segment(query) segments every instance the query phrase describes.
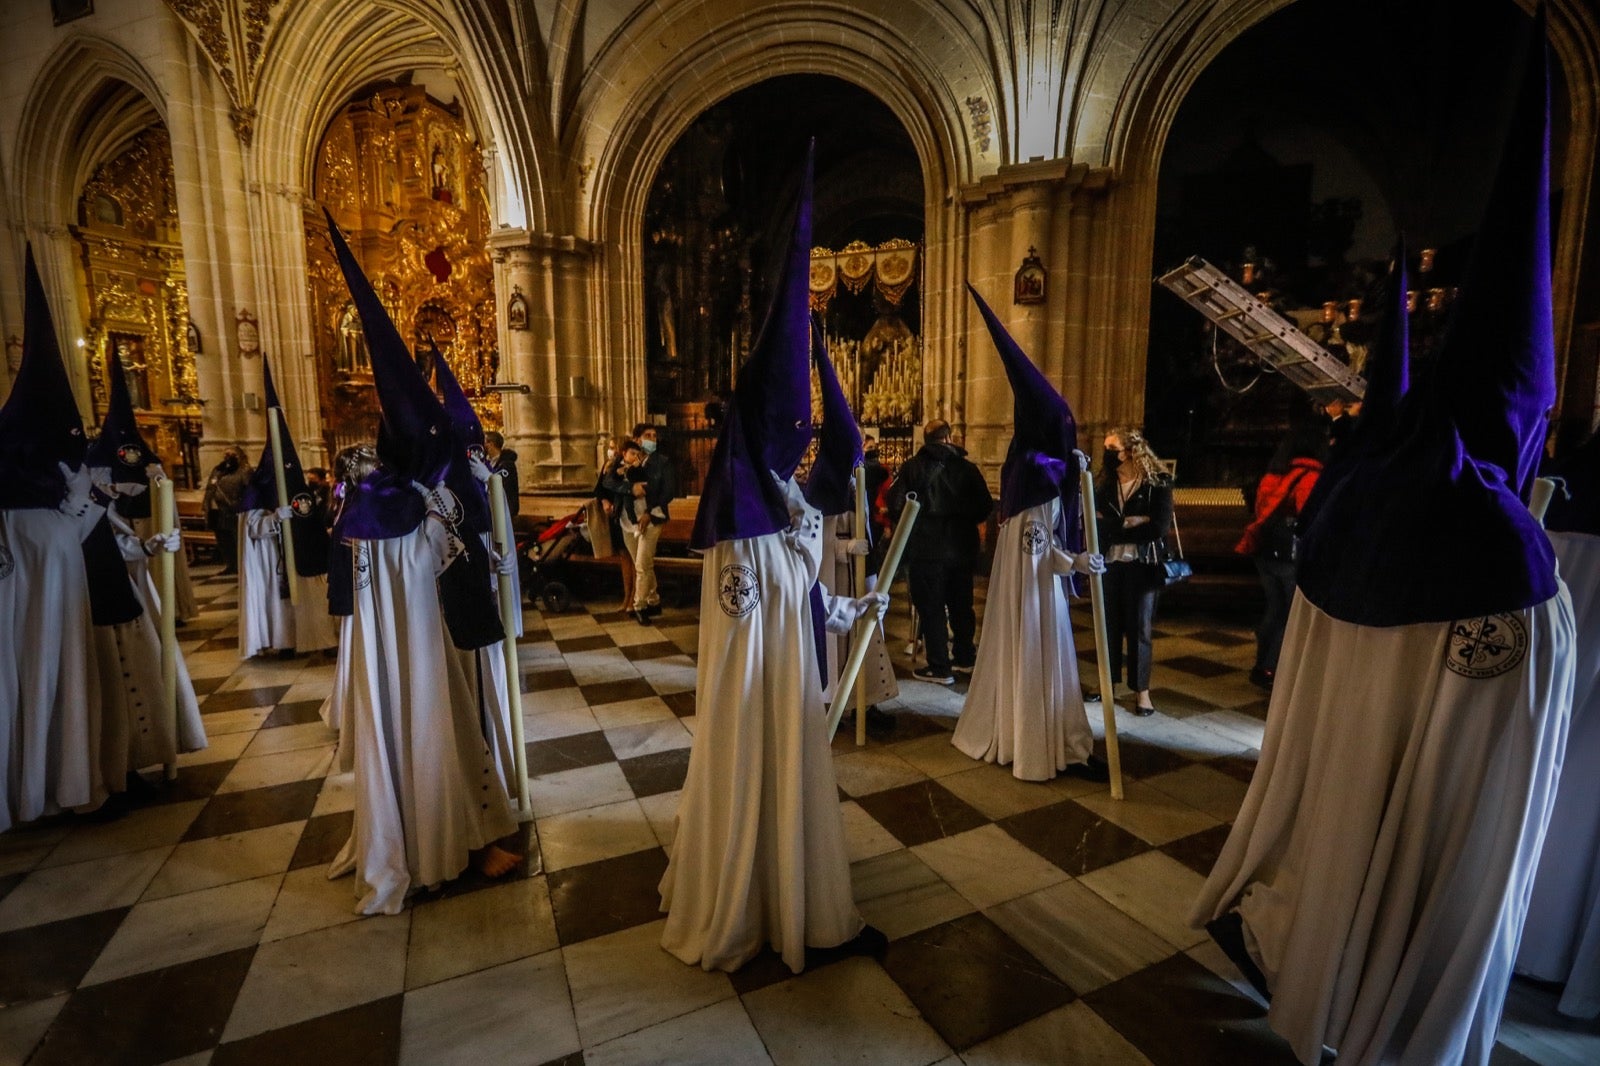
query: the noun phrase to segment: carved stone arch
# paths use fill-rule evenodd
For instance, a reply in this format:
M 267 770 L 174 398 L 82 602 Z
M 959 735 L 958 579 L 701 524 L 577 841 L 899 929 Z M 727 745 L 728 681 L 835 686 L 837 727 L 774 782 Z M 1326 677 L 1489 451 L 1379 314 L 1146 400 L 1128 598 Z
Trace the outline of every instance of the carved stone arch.
M 331 13 L 325 6 L 302 4 L 290 9 L 275 34 L 275 44 L 264 61 L 258 91 L 261 116 L 254 152 L 256 172 L 263 184 L 311 191 L 316 147 L 334 116 L 361 87 L 423 67 L 448 69 L 455 77 L 468 126 L 494 159 L 490 204 L 496 224 L 511 226 L 539 225 L 544 214 L 542 178 L 536 153 L 525 149 L 531 139 L 496 92 L 478 50 L 434 5 L 418 0 L 387 3 L 377 9 L 348 4 Z

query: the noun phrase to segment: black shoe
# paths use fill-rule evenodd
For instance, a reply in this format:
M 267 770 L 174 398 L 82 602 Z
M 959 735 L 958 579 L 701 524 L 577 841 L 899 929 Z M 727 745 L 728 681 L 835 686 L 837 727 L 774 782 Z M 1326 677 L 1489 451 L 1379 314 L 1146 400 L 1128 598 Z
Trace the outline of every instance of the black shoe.
M 634 618 L 641 626 L 648 626 L 651 624 L 649 615 L 646 610 L 640 610 L 630 612 L 630 616 Z
M 1274 682 L 1274 672 L 1257 667 L 1252 670 L 1249 676 L 1250 683 L 1258 687 L 1270 692 Z
M 1153 706 L 1149 707 L 1136 704 L 1128 710 L 1135 716 L 1143 718 L 1152 716 L 1157 712 Z
M 894 734 L 898 720 L 894 715 L 881 711 L 874 705 L 868 707 L 866 719 L 868 734 L 879 738 Z
M 957 662 L 952 664 L 952 672 L 958 675 L 971 675 L 974 669 L 974 663 L 969 663 Z
M 1207 923 L 1205 927 L 1208 933 L 1260 995 L 1270 1003 L 1272 997 L 1265 977 L 1247 950 L 1242 928 L 1242 918 L 1237 911 L 1231 911 Z
M 955 678 L 951 673 L 938 671 L 928 668 L 913 670 L 912 677 L 922 681 L 947 686 L 955 685 Z
M 659 604 L 646 606 L 641 613 L 647 618 L 654 618 L 660 616 L 663 611 L 663 607 Z
M 1091 754 L 1085 762 L 1071 764 L 1063 771 L 1064 775 L 1098 783 L 1105 783 L 1110 781 L 1109 767 L 1106 762 L 1098 756 Z
M 1085 704 L 1101 704 L 1101 697 L 1098 692 L 1086 692 L 1083 696 L 1083 700 Z

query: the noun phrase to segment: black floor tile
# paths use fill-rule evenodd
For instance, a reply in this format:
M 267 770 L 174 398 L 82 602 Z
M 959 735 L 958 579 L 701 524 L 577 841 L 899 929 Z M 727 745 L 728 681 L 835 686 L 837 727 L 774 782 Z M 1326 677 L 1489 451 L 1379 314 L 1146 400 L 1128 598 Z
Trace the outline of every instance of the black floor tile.
M 1170 842 L 1157 849 L 1203 876 L 1208 876 L 1215 863 L 1231 831 L 1231 826 L 1224 824 Z
M 1252 779 L 1260 758 L 1260 751 L 1252 749 L 1240 754 L 1211 760 L 1205 764 L 1230 775 L 1248 784 Z
M 687 774 L 690 752 L 690 748 L 680 748 L 622 760 L 619 764 L 636 798 L 643 798 L 682 789 Z
M 349 838 L 353 822 L 353 811 L 343 811 L 312 817 L 307 821 L 289 866 L 291 870 L 316 865 L 330 863 Z
M 623 646 L 621 649 L 627 659 L 634 662 L 658 659 L 677 655 L 681 653 L 680 649 L 674 644 L 669 641 L 662 641 L 645 644 Z
M 1197 677 L 1209 679 L 1232 672 L 1245 673 L 1246 671 L 1226 663 L 1193 655 L 1189 655 L 1165 659 L 1158 659 L 1157 664 L 1162 667 L 1172 668 Z
M 265 827 L 291 821 L 308 819 L 324 784 L 321 778 L 249 790 L 215 795 L 201 811 L 182 839 L 189 841 Z
M 5 876 L 0 878 L 0 901 L 3 901 L 10 892 L 27 877 L 27 872 L 24 871 Z
M 882 965 L 940 1036 L 958 1052 L 1065 1004 L 1075 998 L 1071 989 L 988 918 L 974 913 L 891 942 Z
M 855 798 L 860 806 L 907 847 L 925 843 L 977 828 L 989 823 L 987 818 L 937 782 L 928 780 Z
M 145 805 L 164 804 L 210 798 L 235 765 L 234 760 L 198 764 L 179 768 L 176 779 L 167 783 L 160 774 L 152 772 L 146 776 L 148 781 L 155 786 L 154 791 L 142 799 Z
M 1150 850 L 1149 844 L 1071 800 L 1008 817 L 997 823 L 1012 837 L 1070 874 L 1078 876 Z
M 260 728 L 266 729 L 299 724 L 306 724 L 321 721 L 320 712 L 323 700 L 309 700 L 278 704 L 261 724 Z
M 1163 748 L 1141 738 L 1119 734 L 1119 748 L 1122 770 L 1125 776 L 1138 779 L 1156 776 L 1192 765 L 1192 761 L 1180 753 Z M 1097 740 L 1095 746 L 1096 753 L 1105 758 L 1104 740 Z
M 1252 644 L 1255 638 L 1252 634 L 1213 629 L 1195 631 L 1185 635 L 1188 639 L 1222 648 L 1229 648 Z
M 329 1066 L 389 1066 L 399 1060 L 403 995 L 396 995 L 220 1046 L 211 1059 L 211 1066 L 280 1066 L 287 1063 L 314 1063 Z
M 580 686 L 582 692 L 590 707 L 611 703 L 657 696 L 656 692 L 646 679 L 640 677 Z
M 537 692 L 576 687 L 576 682 L 571 673 L 565 668 L 535 671 L 525 675 L 523 692 Z
M 74 989 L 99 955 L 130 908 L 122 907 L 16 930 L 0 934 L 0 1007 L 43 998 Z
M 79 1066 L 84 1063 L 107 1062 L 127 1066 L 147 1066 L 200 1052 L 217 1045 L 254 955 L 254 946 L 81 989 L 66 1002 L 31 1061 L 38 1066 Z
M 616 757 L 604 733 L 598 730 L 552 739 L 527 743 L 527 767 L 530 777 L 587 767 L 613 761 Z
M 290 687 L 286 685 L 231 690 L 226 692 L 216 693 L 206 698 L 201 705 L 202 714 L 206 714 L 229 710 L 271 707 L 277 704 Z
M 557 648 L 564 653 L 609 649 L 616 647 L 615 641 L 608 635 L 600 634 L 569 638 L 555 640 Z
M 694 716 L 696 712 L 695 692 L 691 691 L 669 694 L 661 697 L 671 710 L 680 718 Z
M 1262 1066 L 1293 1066 L 1296 1062 L 1286 1043 L 1266 1026 L 1265 1009 L 1185 954 L 1178 954 L 1083 997 L 1087 1004 L 1157 1066 L 1181 1063 L 1191 1066 L 1236 1066 L 1242 1062 Z
M 212 678 L 193 679 L 192 683 L 197 696 L 202 698 L 213 693 L 229 678 L 225 676 Z
M 585 1060 L 583 1052 L 580 1050 L 557 1059 L 550 1060 L 542 1064 L 542 1066 L 585 1066 Z
M 1175 718 L 1181 718 L 1217 710 L 1215 706 L 1197 697 L 1169 688 L 1156 687 L 1151 689 L 1151 702 L 1162 713 Z
M 660 847 L 550 873 L 547 878 L 559 940 L 563 946 L 661 919 L 658 885 L 667 865 L 667 855 Z

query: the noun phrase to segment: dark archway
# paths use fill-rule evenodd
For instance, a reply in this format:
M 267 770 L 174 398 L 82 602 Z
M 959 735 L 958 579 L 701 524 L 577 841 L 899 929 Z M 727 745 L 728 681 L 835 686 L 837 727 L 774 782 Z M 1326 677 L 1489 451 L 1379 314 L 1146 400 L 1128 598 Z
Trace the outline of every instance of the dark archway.
M 1242 281 L 1248 262 L 1252 291 L 1271 293 L 1271 302 L 1324 344 L 1358 362 L 1367 318 L 1349 322 L 1350 301 L 1368 297 L 1397 235 L 1403 231 L 1412 250 L 1436 249 L 1431 271 L 1412 278 L 1420 297 L 1412 332 L 1424 358 L 1445 321 L 1498 161 L 1510 97 L 1508 87 L 1527 17 L 1511 0 L 1300 0 L 1242 35 L 1197 80 L 1178 113 L 1162 157 L 1153 274 L 1200 254 Z M 1159 449 L 1178 458 L 1188 484 L 1252 484 L 1292 419 L 1319 415 L 1302 393 L 1273 374 L 1259 374 L 1241 351 L 1217 344 L 1200 316 L 1162 291 L 1152 301 L 1146 400 L 1146 426 Z M 1553 180 L 1560 181 L 1569 107 L 1558 64 L 1552 83 Z
M 665 416 L 674 433 L 687 436 L 685 479 L 694 487 L 715 428 L 705 418 L 706 405 L 726 393 L 760 323 L 781 248 L 776 245 L 799 183 L 798 163 L 811 136 L 817 140 L 814 245 L 837 250 L 858 241 L 874 247 L 896 238 L 920 247 L 924 231 L 924 181 L 912 139 L 888 107 L 869 92 L 843 80 L 823 75 L 784 75 L 737 92 L 702 113 L 671 148 L 653 180 L 645 212 L 643 266 L 648 411 Z M 824 313 L 829 336 L 859 341 L 872 335 L 884 318 L 920 337 L 921 286 L 914 283 L 889 307 L 871 284 L 856 293 L 841 288 Z

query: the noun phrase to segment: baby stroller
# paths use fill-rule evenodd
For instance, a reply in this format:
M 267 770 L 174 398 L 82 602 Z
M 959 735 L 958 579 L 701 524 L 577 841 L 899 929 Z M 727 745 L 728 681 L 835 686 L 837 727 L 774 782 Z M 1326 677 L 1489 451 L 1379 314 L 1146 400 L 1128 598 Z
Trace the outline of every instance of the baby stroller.
M 522 586 L 529 603 L 536 606 L 542 603 L 546 610 L 556 613 L 570 609 L 572 598 L 568 585 L 550 575 L 550 570 L 568 555 L 579 536 L 584 520 L 584 511 L 580 509 L 572 514 L 552 521 L 528 534 L 518 537 L 519 571 Z

